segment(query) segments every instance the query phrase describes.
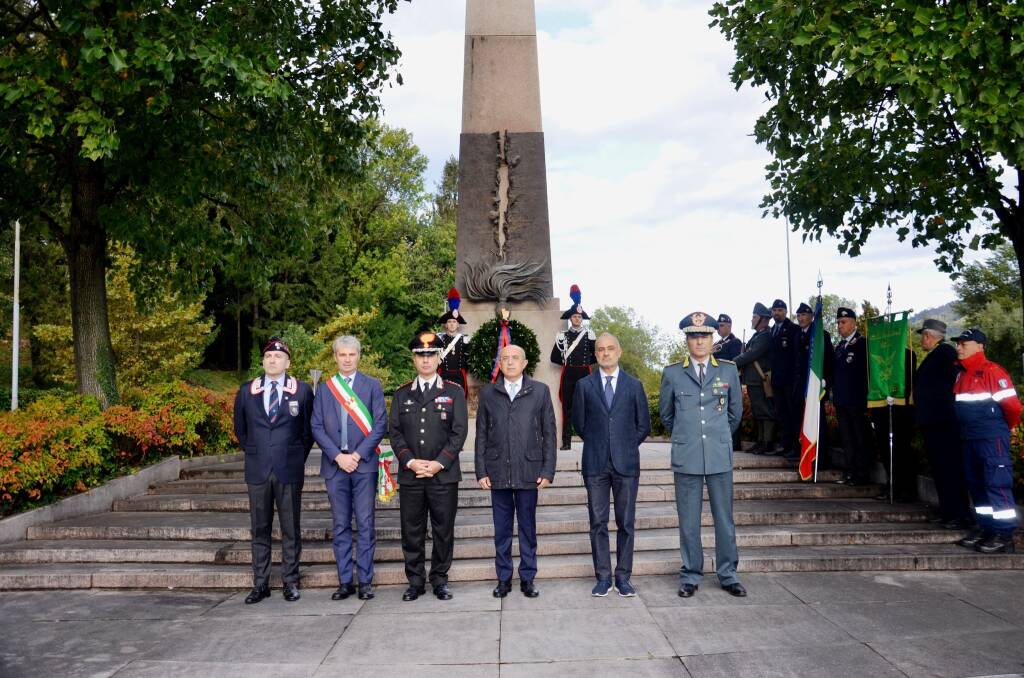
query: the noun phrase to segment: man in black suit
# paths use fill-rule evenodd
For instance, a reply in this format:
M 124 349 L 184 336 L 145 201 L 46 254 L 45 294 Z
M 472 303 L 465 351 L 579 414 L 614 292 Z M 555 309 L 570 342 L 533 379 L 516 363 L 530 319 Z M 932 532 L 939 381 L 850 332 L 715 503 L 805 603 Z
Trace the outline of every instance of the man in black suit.
M 871 473 L 875 460 L 875 453 L 867 410 L 868 372 L 867 361 L 867 339 L 857 331 L 856 315 L 852 308 L 840 307 L 837 311 L 837 324 L 839 340 L 835 348 L 834 377 L 831 394 L 838 422 L 841 444 L 844 451 L 844 469 L 846 474 L 842 482 L 853 485 L 868 484 L 871 480 Z
M 787 315 L 788 307 L 782 299 L 775 299 L 771 309 L 774 322 L 770 332 L 771 340 L 771 379 L 775 417 L 782 455 L 793 462 L 799 460 L 798 440 L 799 428 L 795 424 L 794 411 L 796 407 L 797 367 L 797 356 L 799 344 L 799 328 Z
M 310 422 L 313 404 L 311 386 L 285 373 L 290 364 L 290 349 L 282 340 L 274 336 L 263 349 L 264 375 L 243 384 L 236 395 L 234 410 L 234 429 L 244 454 L 244 472 L 249 494 L 252 546 L 253 588 L 245 600 L 246 605 L 257 603 L 270 595 L 271 535 L 275 503 L 282 536 L 282 564 L 283 596 L 288 602 L 299 600 L 299 563 L 301 552 L 300 516 L 305 463 L 313 443 Z
M 922 346 L 927 354 L 920 364 L 913 387 L 916 421 L 921 431 L 939 502 L 939 519 L 947 529 L 959 529 L 971 526 L 973 521 L 967 499 L 967 489 L 964 481 L 962 447 L 953 391 L 958 372 L 958 357 L 953 345 L 945 341 L 947 328 L 945 323 L 936 319 L 925 319 L 920 330 Z
M 651 425 L 648 401 L 641 382 L 619 368 L 622 351 L 618 339 L 613 335 L 606 333 L 596 339 L 596 353 L 599 370 L 578 382 L 574 395 L 573 426 L 583 440 L 582 472 L 587 493 L 592 554 L 597 582 L 591 594 L 603 598 L 613 586 L 609 544 L 608 527 L 610 494 L 614 496 L 616 527 L 616 562 L 614 586 L 621 597 L 636 596 L 636 591 L 630 582 L 635 534 L 635 512 L 640 473 L 639 446 L 650 433 Z
M 553 405 L 547 385 L 523 374 L 528 363 L 523 348 L 513 344 L 501 348 L 499 362 L 502 378 L 481 388 L 476 420 L 475 453 L 475 473 L 481 489 L 490 491 L 494 526 L 495 562 L 498 584 L 493 593 L 494 597 L 503 598 L 510 592 L 513 571 L 512 542 L 513 522 L 518 524 L 520 591 L 530 599 L 540 595 L 533 581 L 537 572 L 536 551 L 537 544 L 536 511 L 539 491 L 549 486 L 555 475 L 557 437 Z
M 448 573 L 453 558 L 454 526 L 458 500 L 458 484 L 462 478 L 459 457 L 468 432 L 468 415 L 464 391 L 460 385 L 445 381 L 437 374 L 444 342 L 433 332 L 418 333 L 410 345 L 417 377 L 394 392 L 389 419 L 389 439 L 399 465 L 401 541 L 409 586 L 403 595 L 403 600 L 412 601 L 424 594 L 426 581 L 425 560 L 426 523 L 429 517 L 433 544 L 429 577 L 434 595 L 441 600 L 449 600 L 453 597 L 448 585 Z

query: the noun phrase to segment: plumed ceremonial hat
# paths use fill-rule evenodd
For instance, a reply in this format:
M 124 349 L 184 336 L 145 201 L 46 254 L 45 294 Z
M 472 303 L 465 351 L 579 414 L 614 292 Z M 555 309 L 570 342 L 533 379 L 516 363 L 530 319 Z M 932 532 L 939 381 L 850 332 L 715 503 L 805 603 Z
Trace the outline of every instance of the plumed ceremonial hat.
M 568 320 L 575 314 L 580 314 L 584 320 L 589 320 L 589 316 L 583 309 L 581 305 L 581 291 L 577 284 L 573 284 L 570 289 L 570 297 L 574 304 L 560 316 L 562 320 Z
M 410 342 L 409 347 L 412 352 L 416 354 L 430 354 L 437 353 L 443 350 L 444 346 L 443 342 L 439 336 L 433 332 L 426 331 L 417 333 L 414 339 Z
M 718 323 L 714 318 L 703 312 L 698 311 L 688 315 L 680 321 L 679 328 L 686 334 L 712 334 L 718 329 Z
M 845 307 L 838 307 L 836 314 L 836 319 L 849 318 L 856 319 L 856 313 L 852 309 Z
M 797 307 L 796 313 L 798 314 L 803 313 L 807 313 L 812 314 L 813 310 L 807 303 L 803 302 Z
M 763 304 L 757 301 L 753 308 L 752 314 L 765 318 L 771 317 L 771 311 Z
M 277 336 L 272 336 L 262 350 L 261 355 L 265 354 L 269 351 L 279 351 L 285 353 L 290 358 L 290 348 L 286 343 Z
M 455 319 L 461 324 L 468 324 L 462 315 L 459 310 L 461 303 L 461 298 L 456 288 L 453 287 L 449 290 L 446 303 L 447 309 L 446 313 L 439 317 L 439 322 L 444 323 L 451 319 Z

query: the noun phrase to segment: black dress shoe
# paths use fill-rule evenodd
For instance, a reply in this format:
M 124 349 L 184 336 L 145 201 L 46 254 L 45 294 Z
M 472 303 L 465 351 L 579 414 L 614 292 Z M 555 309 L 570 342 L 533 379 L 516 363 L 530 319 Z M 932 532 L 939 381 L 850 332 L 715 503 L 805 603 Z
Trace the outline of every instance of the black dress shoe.
M 511 590 L 511 580 L 499 580 L 497 585 L 492 592 L 493 597 L 498 598 L 505 598 Z
M 368 583 L 360 583 L 358 587 L 358 598 L 361 600 L 368 600 L 373 599 L 375 595 L 372 590 L 372 584 Z
M 255 604 L 270 596 L 270 590 L 269 586 L 263 586 L 261 587 L 254 587 L 250 592 L 245 599 L 245 604 Z
M 283 596 L 286 602 L 294 602 L 300 599 L 299 584 L 287 584 L 284 587 Z
M 1015 547 L 1012 535 L 994 535 L 975 545 L 975 550 L 981 553 L 989 554 L 1002 553 L 1014 553 Z
M 346 584 L 341 584 L 337 590 L 332 594 L 331 599 L 334 601 L 346 600 L 349 596 L 356 594 L 356 588 L 351 582 Z
M 453 596 L 447 583 L 439 585 L 433 587 L 433 592 L 436 598 L 443 601 L 451 600 Z
M 571 445 L 567 444 L 563 444 L 563 445 L 559 447 L 559 450 L 564 451 L 569 450 L 571 449 Z
M 743 585 L 738 582 L 731 584 L 722 586 L 723 590 L 736 597 L 747 597 L 747 592 Z
M 416 600 L 420 595 L 424 595 L 426 591 L 425 586 L 409 586 L 403 594 L 402 600 L 407 602 Z
M 973 528 L 969 534 L 956 542 L 958 545 L 969 548 L 973 548 L 978 544 L 988 539 L 992 535 L 979 528 Z
M 524 580 L 520 582 L 520 591 L 528 598 L 535 598 L 539 596 L 540 592 L 534 585 L 533 580 Z
M 693 596 L 697 590 L 698 586 L 694 584 L 685 583 L 687 584 L 682 584 L 678 590 L 678 596 L 684 598 L 688 598 Z

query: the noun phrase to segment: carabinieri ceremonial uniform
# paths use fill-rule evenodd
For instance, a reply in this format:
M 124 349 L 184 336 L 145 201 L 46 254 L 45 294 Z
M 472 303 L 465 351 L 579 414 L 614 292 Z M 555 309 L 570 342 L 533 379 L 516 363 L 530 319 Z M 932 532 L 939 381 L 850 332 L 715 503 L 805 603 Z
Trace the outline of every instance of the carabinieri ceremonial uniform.
M 560 380 L 559 391 L 562 413 L 562 439 L 561 450 L 570 450 L 572 433 L 572 403 L 576 385 L 579 380 L 590 374 L 593 365 L 597 362 L 595 352 L 596 336 L 594 332 L 582 325 L 582 320 L 589 320 L 589 315 L 582 309 L 580 288 L 573 284 L 569 293 L 574 305 L 562 314 L 561 319 L 570 321 L 569 329 L 558 333 L 550 358 L 552 362 L 563 366 Z
M 440 355 L 441 360 L 438 372 L 446 381 L 454 382 L 462 386 L 464 393 L 468 398 L 468 344 L 471 337 L 458 331 L 459 326 L 468 324 L 460 312 L 461 298 L 456 288 L 451 288 L 448 293 L 447 304 L 448 311 L 438 319 L 444 328 L 444 332 L 439 335 L 444 347 Z

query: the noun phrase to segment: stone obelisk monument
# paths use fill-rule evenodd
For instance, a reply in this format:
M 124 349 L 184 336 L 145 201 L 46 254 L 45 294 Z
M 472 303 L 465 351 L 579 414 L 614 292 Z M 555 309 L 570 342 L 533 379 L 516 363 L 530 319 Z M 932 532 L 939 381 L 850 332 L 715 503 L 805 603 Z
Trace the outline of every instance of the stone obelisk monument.
M 553 297 L 544 142 L 541 119 L 538 58 L 534 0 L 467 0 L 462 121 L 459 157 L 459 206 L 458 211 L 456 285 L 467 302 L 462 307 L 470 332 L 495 316 L 496 307 L 510 308 L 513 318 L 527 325 L 536 333 L 542 356 L 533 376 L 551 386 L 557 418 L 561 417 L 557 399 L 560 370 L 547 359 L 561 325 L 558 299 Z

